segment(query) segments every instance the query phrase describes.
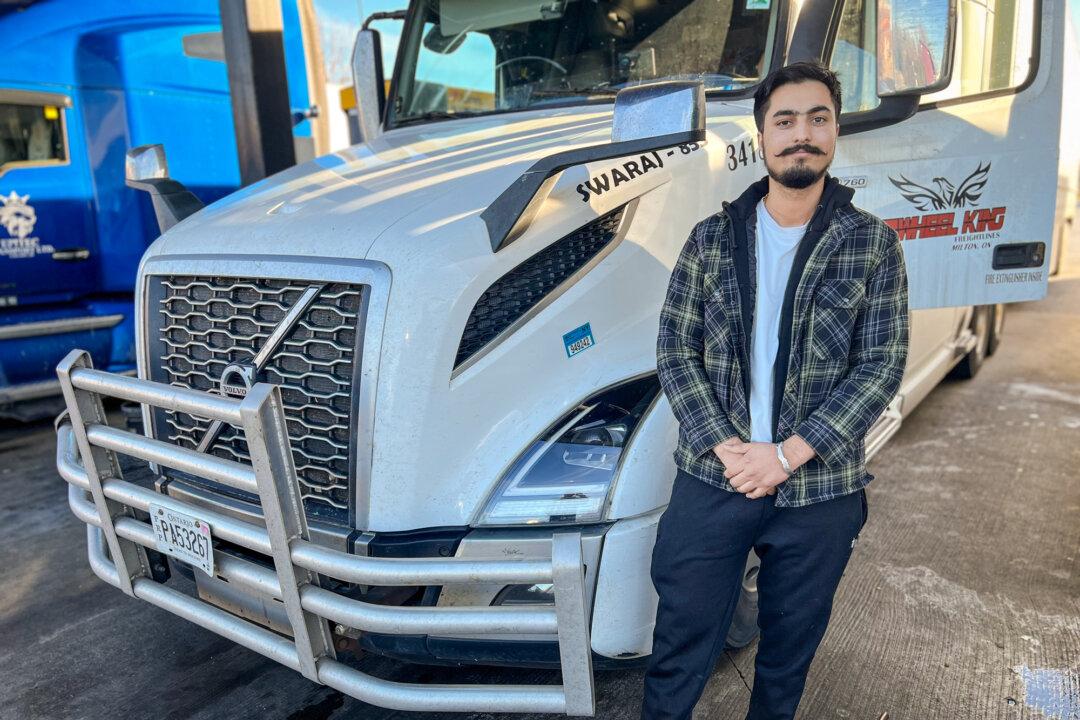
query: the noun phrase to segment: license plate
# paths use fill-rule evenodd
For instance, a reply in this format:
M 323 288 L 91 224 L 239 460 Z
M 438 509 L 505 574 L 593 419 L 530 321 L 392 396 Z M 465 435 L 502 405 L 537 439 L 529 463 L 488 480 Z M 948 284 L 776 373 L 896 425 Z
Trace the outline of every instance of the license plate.
M 211 531 L 207 522 L 162 506 L 151 504 L 149 510 L 156 539 L 156 546 L 159 551 L 199 568 L 212 578 L 214 564 Z

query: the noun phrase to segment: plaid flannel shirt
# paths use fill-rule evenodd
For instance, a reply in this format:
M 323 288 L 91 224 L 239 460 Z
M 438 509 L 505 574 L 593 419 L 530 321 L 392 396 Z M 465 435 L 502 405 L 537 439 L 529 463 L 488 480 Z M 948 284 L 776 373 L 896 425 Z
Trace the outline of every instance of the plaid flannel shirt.
M 777 354 L 789 356 L 782 389 L 776 382 L 779 410 L 773 425 L 777 442 L 798 433 L 817 454 L 777 487 L 776 506 L 802 506 L 855 492 L 874 478 L 865 471 L 865 435 L 899 390 L 907 358 L 909 327 L 907 279 L 902 250 L 896 232 L 876 217 L 850 205 L 851 189 L 839 187 L 839 201 L 817 214 L 802 242 L 814 243 L 794 291 L 790 317 L 790 347 Z M 695 225 L 675 265 L 660 317 L 657 351 L 659 379 L 681 428 L 674 457 L 678 467 L 708 483 L 733 491 L 712 448 L 733 435 L 749 441 L 749 350 L 756 285 L 754 238 L 756 219 L 752 209 L 768 187 L 766 178 L 750 187 L 738 201 Z M 746 287 L 740 289 L 733 216 L 745 223 Z M 829 177 L 832 192 L 840 185 Z

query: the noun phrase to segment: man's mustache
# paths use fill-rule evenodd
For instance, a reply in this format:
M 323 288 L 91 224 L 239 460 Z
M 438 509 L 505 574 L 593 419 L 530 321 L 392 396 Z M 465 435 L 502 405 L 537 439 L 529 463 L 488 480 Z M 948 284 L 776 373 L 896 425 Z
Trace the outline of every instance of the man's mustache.
M 825 153 L 820 149 L 814 146 L 806 144 L 803 144 L 790 147 L 778 154 L 778 157 L 781 157 L 793 154 L 801 151 L 819 155 L 824 155 Z

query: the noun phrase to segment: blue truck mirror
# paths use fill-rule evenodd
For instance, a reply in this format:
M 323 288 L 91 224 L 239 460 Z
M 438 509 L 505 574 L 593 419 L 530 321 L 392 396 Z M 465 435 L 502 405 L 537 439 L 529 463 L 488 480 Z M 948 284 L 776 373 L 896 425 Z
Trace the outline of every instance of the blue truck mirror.
M 129 185 L 133 181 L 141 181 L 153 179 L 165 179 L 169 178 L 167 161 L 164 148 L 161 144 L 150 144 L 136 147 L 131 149 L 126 153 L 125 168 L 125 179 Z

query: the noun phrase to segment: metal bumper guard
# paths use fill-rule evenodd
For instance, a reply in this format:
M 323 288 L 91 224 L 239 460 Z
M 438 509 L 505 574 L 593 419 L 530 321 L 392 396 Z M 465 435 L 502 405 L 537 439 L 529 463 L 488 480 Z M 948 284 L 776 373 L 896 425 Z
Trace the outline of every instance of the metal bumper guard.
M 69 504 L 74 514 L 87 524 L 88 558 L 94 574 L 132 596 L 145 600 L 283 664 L 316 681 L 374 706 L 415 711 L 535 712 L 590 716 L 596 713 L 580 534 L 559 532 L 552 537 L 552 560 L 397 559 L 360 557 L 311 543 L 289 446 L 279 388 L 259 383 L 241 400 L 93 370 L 87 353 L 74 349 L 57 368 L 71 421 L 58 429 L 57 466 L 69 486 Z M 558 633 L 563 685 L 445 685 L 396 683 L 372 677 L 336 660 L 328 621 L 362 631 L 399 634 Z M 213 536 L 269 557 L 275 570 L 223 553 L 215 554 L 215 575 L 240 588 L 269 595 L 283 603 L 293 634 L 285 637 L 152 579 L 144 547 L 156 547 L 152 526 L 136 517 L 135 511 L 148 512 L 151 503 L 196 516 L 210 523 Z M 355 600 L 320 587 L 319 575 L 355 584 L 408 586 L 482 582 L 513 584 L 554 583 L 555 607 L 386 607 Z M 250 466 L 109 427 L 102 406 L 102 395 L 184 412 L 234 425 L 243 429 L 252 461 Z M 259 495 L 266 527 L 209 512 L 121 479 L 117 452 L 210 479 Z

